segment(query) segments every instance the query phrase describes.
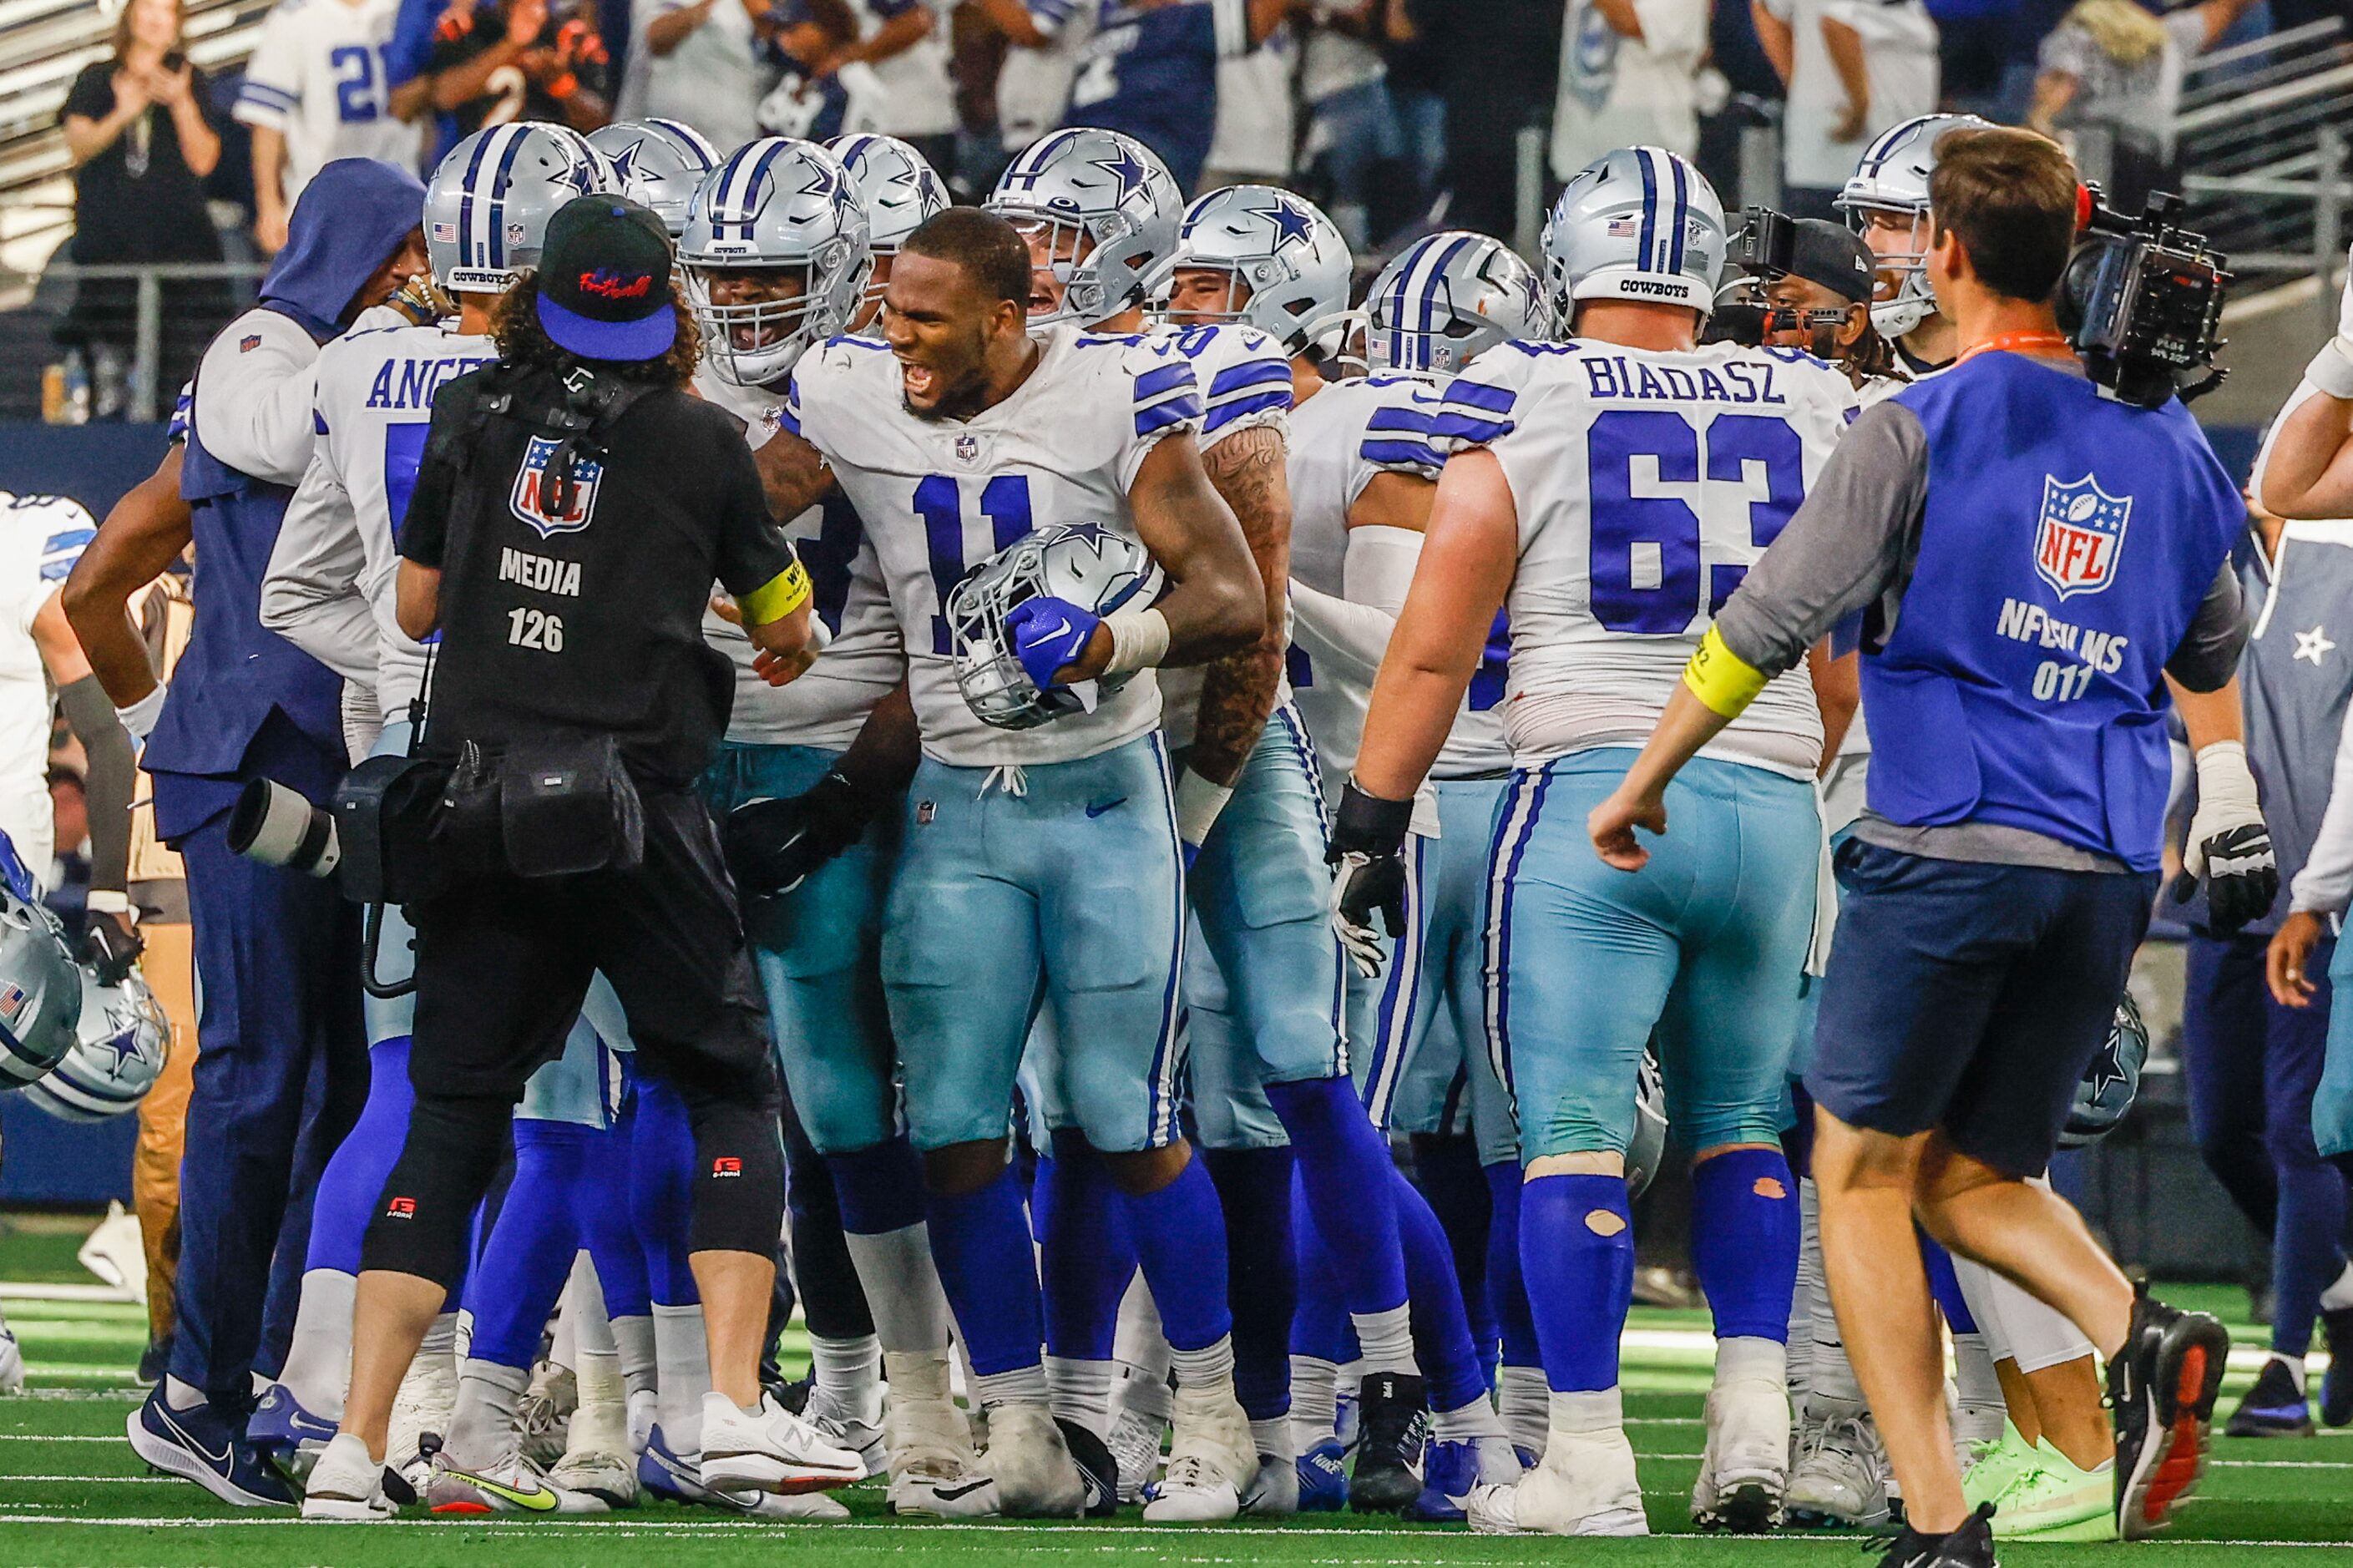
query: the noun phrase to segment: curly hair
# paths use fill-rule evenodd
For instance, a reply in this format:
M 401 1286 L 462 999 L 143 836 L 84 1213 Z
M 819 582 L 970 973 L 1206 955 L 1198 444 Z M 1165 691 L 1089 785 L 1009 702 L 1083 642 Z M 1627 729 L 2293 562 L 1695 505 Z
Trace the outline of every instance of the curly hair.
M 559 346 L 547 336 L 536 311 L 538 291 L 536 271 L 527 271 L 491 307 L 491 333 L 503 360 L 513 363 L 544 366 L 560 372 L 578 363 L 623 381 L 635 381 L 683 388 L 692 377 L 701 355 L 699 329 L 675 282 L 670 291 L 677 329 L 671 346 L 659 357 L 638 361 L 588 361 Z

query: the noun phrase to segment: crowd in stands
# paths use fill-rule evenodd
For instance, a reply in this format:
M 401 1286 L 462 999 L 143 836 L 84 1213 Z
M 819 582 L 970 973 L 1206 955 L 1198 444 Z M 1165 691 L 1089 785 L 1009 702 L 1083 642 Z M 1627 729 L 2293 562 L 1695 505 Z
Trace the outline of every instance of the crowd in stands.
M 283 244 L 286 213 L 310 172 L 332 156 L 372 155 L 429 167 L 440 150 L 481 125 L 539 118 L 589 130 L 613 118 L 675 118 L 726 149 L 765 133 L 821 138 L 867 130 L 907 138 L 970 200 L 1024 147 L 1066 122 L 1128 129 L 1161 152 L 1189 192 L 1240 179 L 1291 184 L 1325 206 L 1363 258 L 1432 223 L 1513 233 L 1522 132 L 1542 132 L 1555 184 L 1608 147 L 1642 141 L 1692 154 L 1720 189 L 1763 201 L 1777 193 L 1742 188 L 1743 129 L 1778 121 L 1784 206 L 1820 216 L 1873 134 L 1940 104 L 2097 145 L 2077 148 L 2128 206 L 2174 175 L 2173 122 L 2189 64 L 2205 50 L 2315 19 L 2344 0 L 2198 0 L 2166 10 L 2141 0 L 280 0 L 240 77 L 209 78 L 181 53 L 179 0 L 127 0 L 110 57 L 80 73 L 60 114 L 76 171 L 76 235 L 66 256 L 79 265 L 261 259 Z M 84 279 L 56 335 L 88 359 L 102 389 L 131 355 L 136 314 L 129 279 Z M 169 286 L 163 384 L 170 387 L 229 304 L 229 287 L 210 278 Z M 225 243 L 206 211 L 244 212 Z

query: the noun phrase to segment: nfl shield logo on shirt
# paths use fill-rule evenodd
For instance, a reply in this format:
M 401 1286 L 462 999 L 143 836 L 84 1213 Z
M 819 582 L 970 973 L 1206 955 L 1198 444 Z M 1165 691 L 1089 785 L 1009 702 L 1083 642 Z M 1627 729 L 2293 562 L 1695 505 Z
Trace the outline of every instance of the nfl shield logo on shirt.
M 548 466 L 559 443 L 543 437 L 532 437 L 512 489 L 510 506 L 514 515 L 544 537 L 582 531 L 589 525 L 602 473 L 601 464 L 576 456 L 573 458 L 569 505 L 561 514 L 553 510 L 553 498 L 544 483 Z
M 955 460 L 963 466 L 971 467 L 977 465 L 983 457 L 983 444 L 977 436 L 970 432 L 958 432 L 952 444 Z
M 2035 541 L 2035 564 L 2038 574 L 2052 587 L 2062 600 L 2077 594 L 2099 592 L 2111 584 L 2134 499 L 2109 495 L 2089 473 L 2077 480 L 2064 483 L 2047 474 Z

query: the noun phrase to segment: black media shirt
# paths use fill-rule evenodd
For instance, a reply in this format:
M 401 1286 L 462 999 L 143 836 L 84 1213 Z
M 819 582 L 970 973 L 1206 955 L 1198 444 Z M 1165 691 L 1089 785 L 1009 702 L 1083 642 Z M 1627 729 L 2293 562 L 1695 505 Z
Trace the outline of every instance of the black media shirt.
M 657 788 L 690 784 L 706 766 L 727 723 L 733 691 L 731 663 L 704 641 L 701 621 L 714 579 L 738 595 L 765 584 L 792 564 L 795 553 L 768 511 L 760 478 L 737 421 L 723 410 L 676 389 L 646 395 L 603 432 L 604 462 L 575 464 L 576 495 L 560 516 L 539 485 L 554 442 L 511 416 L 489 419 L 462 473 L 444 450 L 461 437 L 483 371 L 448 382 L 437 394 L 427 449 L 398 537 L 403 557 L 440 571 L 440 633 L 427 731 L 432 751 L 447 754 L 469 739 L 493 749 L 521 736 L 565 731 L 617 734 L 633 775 Z

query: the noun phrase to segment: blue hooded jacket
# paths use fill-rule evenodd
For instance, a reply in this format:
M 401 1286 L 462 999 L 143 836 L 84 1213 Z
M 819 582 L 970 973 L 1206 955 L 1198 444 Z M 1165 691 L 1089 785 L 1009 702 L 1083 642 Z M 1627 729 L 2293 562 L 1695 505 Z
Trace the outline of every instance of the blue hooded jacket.
M 156 781 L 157 829 L 166 840 L 175 839 L 227 809 L 243 778 L 262 772 L 321 799 L 344 762 L 339 679 L 322 665 L 259 623 L 259 589 L 292 490 L 232 468 L 207 451 L 193 406 L 182 472 L 182 495 L 191 503 L 197 559 L 194 626 L 143 761 Z M 285 316 L 322 344 L 341 333 L 343 314 L 358 290 L 421 222 L 424 187 L 412 174 L 376 160 L 345 159 L 330 163 L 306 185 L 290 216 L 289 239 L 263 282 L 258 310 Z M 245 333 L 249 311 L 224 331 Z M 273 733 L 270 744 L 256 747 L 266 728 Z

